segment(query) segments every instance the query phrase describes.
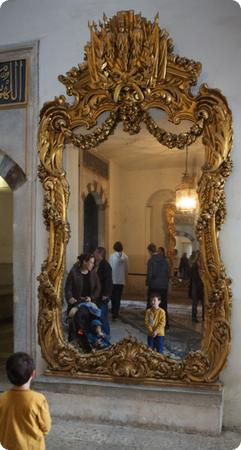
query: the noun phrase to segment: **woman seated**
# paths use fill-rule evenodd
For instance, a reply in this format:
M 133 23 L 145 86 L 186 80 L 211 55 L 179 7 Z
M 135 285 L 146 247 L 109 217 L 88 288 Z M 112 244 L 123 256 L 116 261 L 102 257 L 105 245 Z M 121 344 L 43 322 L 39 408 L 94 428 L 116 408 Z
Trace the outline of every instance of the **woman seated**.
M 67 277 L 65 285 L 65 296 L 68 306 L 69 328 L 68 340 L 71 341 L 80 335 L 82 329 L 80 325 L 88 321 L 87 317 L 91 314 L 86 308 L 86 311 L 79 307 L 82 303 L 84 304 L 96 301 L 100 294 L 100 284 L 98 276 L 93 270 L 95 259 L 93 255 L 84 253 L 79 256 L 77 261 L 71 269 Z

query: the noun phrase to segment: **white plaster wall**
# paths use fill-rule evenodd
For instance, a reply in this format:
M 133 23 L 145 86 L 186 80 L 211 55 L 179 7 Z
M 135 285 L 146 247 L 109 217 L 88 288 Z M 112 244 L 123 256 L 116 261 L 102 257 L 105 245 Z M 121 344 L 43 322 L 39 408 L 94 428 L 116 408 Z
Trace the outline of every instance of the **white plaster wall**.
M 158 10 L 160 14 L 160 24 L 168 30 L 174 39 L 176 53 L 202 62 L 203 66 L 201 80 L 210 86 L 220 88 L 226 97 L 233 112 L 234 130 L 233 155 L 234 165 L 233 175 L 226 186 L 228 209 L 228 217 L 221 233 L 221 245 L 224 262 L 228 273 L 233 278 L 233 308 L 232 323 L 233 333 L 232 346 L 227 367 L 222 376 L 225 387 L 225 397 L 224 420 L 225 425 L 241 425 L 240 405 L 241 401 L 241 360 L 239 356 L 241 337 L 241 286 L 240 267 L 241 263 L 240 238 L 241 212 L 239 195 L 241 188 L 241 155 L 239 151 L 241 144 L 241 93 L 240 86 L 241 64 L 241 11 L 237 3 L 230 0 L 142 0 L 122 0 L 121 4 L 116 0 L 90 0 L 86 2 L 82 0 L 29 0 L 9 0 L 0 8 L 0 43 L 4 45 L 39 39 L 40 43 L 40 105 L 45 101 L 52 99 L 56 95 L 63 94 L 64 90 L 57 81 L 57 76 L 83 60 L 83 45 L 89 38 L 87 23 L 92 18 L 98 23 L 103 11 L 110 17 L 119 9 L 134 9 L 152 20 Z M 45 238 L 41 215 L 42 203 L 41 188 L 38 184 L 36 216 L 38 227 L 38 240 Z M 41 246 L 36 257 L 36 271 L 39 273 L 46 246 Z
M 118 207 L 119 224 L 120 234 L 118 239 L 122 241 L 129 258 L 129 273 L 133 274 L 129 276 L 126 291 L 130 295 L 137 294 L 142 298 L 146 297 L 145 275 L 147 271 L 147 261 L 149 257 L 147 246 L 150 242 L 154 242 L 158 246 L 162 246 L 166 247 L 167 243 L 166 226 L 166 220 L 164 208 L 164 204 L 173 200 L 175 189 L 180 181 L 182 176 L 182 171 L 178 168 L 163 167 L 153 170 L 129 170 L 119 166 L 120 177 L 119 178 L 119 186 L 116 178 L 115 183 L 118 187 L 114 187 L 121 195 Z M 113 190 L 112 183 L 110 193 Z
M 146 248 L 149 242 L 146 242 L 146 236 L 150 235 L 150 240 L 153 240 L 158 247 L 160 245 L 165 246 L 165 236 L 161 232 L 163 225 L 164 218 L 163 207 L 163 202 L 172 200 L 173 196 L 173 191 L 178 183 L 181 179 L 182 174 L 179 169 L 175 168 L 171 170 L 168 168 L 163 168 L 152 170 L 121 170 L 121 183 L 119 188 L 121 193 L 121 201 L 120 206 L 121 210 L 122 238 L 126 243 L 126 250 L 130 257 L 130 271 L 142 272 L 146 270 L 146 263 L 148 255 Z M 152 206 L 150 214 L 150 233 L 147 229 L 147 218 L 149 206 Z M 162 195 L 158 196 L 161 190 Z
M 22 108 L 1 109 L 0 120 L 0 132 L 1 152 L 14 160 L 22 169 L 26 176 L 26 182 L 13 193 L 13 250 L 12 254 L 13 262 L 14 308 L 14 350 L 28 351 L 35 356 L 37 349 L 36 333 L 37 309 L 36 258 L 36 247 L 46 255 L 45 248 L 46 236 L 43 229 L 39 228 L 37 238 L 35 234 L 36 191 L 37 163 L 36 142 L 38 106 L 37 100 L 38 92 L 38 75 L 37 66 L 38 45 L 36 41 L 26 44 L 18 43 L 13 46 L 1 38 L 0 57 L 2 61 L 23 58 L 27 58 L 29 63 L 28 84 L 28 104 Z
M 117 241 L 122 241 L 124 247 L 124 251 L 126 251 L 126 245 L 125 240 L 123 240 L 122 226 L 122 222 L 121 218 L 122 216 L 121 201 L 121 195 L 120 186 L 123 186 L 122 172 L 119 166 L 112 161 L 110 161 L 110 167 L 109 165 L 110 175 L 110 183 L 111 189 L 109 195 L 109 254 L 113 253 L 113 244 Z
M 12 263 L 13 256 L 12 255 L 12 244 L 13 212 L 13 195 L 10 190 L 2 189 L 0 192 L 0 224 L 1 222 L 0 231 L 0 263 Z M 2 282 L 3 284 L 3 279 Z

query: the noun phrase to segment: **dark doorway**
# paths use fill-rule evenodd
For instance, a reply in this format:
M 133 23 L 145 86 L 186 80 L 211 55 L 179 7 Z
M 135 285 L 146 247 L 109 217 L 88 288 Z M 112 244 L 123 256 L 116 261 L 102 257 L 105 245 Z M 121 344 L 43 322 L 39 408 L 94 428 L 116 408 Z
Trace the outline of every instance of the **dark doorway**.
M 88 194 L 84 202 L 84 252 L 86 253 L 93 252 L 98 245 L 98 207 L 95 200 L 94 196 L 92 194 Z
M 13 259 L 12 261 L 13 250 L 13 193 L 3 178 L 0 175 L 0 372 L 1 372 L 6 359 L 13 351 L 14 346 L 13 345 Z

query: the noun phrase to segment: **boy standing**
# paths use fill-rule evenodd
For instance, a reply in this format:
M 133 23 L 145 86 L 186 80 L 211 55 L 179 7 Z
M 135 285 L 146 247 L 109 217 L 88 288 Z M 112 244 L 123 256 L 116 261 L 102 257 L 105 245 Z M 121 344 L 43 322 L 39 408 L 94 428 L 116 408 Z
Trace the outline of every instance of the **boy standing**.
M 51 427 L 51 419 L 47 402 L 44 396 L 40 393 L 30 390 L 30 386 L 32 379 L 35 375 L 35 369 L 32 357 L 26 353 L 18 352 L 10 356 L 6 363 L 6 370 L 9 381 L 13 384 L 12 389 L 3 393 L 0 397 L 0 442 L 5 449 L 10 450 L 45 450 L 44 436 L 47 435 Z
M 150 308 L 146 310 L 145 317 L 145 324 L 148 332 L 147 341 L 147 345 L 154 350 L 155 349 L 158 353 L 163 353 L 165 331 L 166 317 L 165 311 L 159 307 L 159 298 L 157 294 L 152 294 L 150 298 Z

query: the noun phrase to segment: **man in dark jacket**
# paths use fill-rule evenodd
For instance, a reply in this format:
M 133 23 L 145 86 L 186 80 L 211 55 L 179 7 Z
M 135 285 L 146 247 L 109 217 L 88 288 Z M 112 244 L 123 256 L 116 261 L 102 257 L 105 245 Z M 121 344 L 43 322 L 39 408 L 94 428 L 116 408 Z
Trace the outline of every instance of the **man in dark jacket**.
M 147 275 L 146 284 L 148 287 L 148 302 L 147 307 L 149 307 L 149 299 L 152 293 L 156 293 L 161 299 L 161 308 L 165 309 L 166 315 L 166 327 L 169 327 L 168 319 L 167 306 L 167 298 L 169 279 L 169 268 L 167 260 L 165 256 L 165 251 L 163 247 L 159 247 L 159 252 L 157 252 L 155 244 L 150 243 L 147 248 L 150 254 L 150 257 L 147 264 Z
M 110 328 L 108 318 L 108 305 L 112 292 L 112 269 L 110 265 L 106 259 L 106 250 L 104 247 L 98 246 L 95 251 L 94 254 L 96 262 L 96 271 L 99 278 L 100 283 L 101 287 L 101 291 L 99 296 L 96 302 L 97 306 L 101 309 L 101 314 L 102 328 L 104 333 L 108 336 L 110 335 Z

